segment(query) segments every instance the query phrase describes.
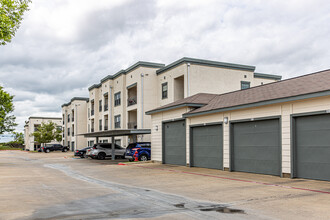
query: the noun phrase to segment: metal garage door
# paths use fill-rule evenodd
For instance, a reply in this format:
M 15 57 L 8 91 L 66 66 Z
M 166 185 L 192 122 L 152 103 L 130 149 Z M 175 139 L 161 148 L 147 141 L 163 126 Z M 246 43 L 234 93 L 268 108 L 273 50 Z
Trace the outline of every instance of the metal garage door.
M 186 165 L 186 129 L 185 122 L 184 120 L 181 120 L 177 121 L 164 123 L 164 133 L 163 157 L 163 163 L 169 164 L 182 165 Z
M 223 140 L 222 125 L 209 125 L 205 126 L 191 127 L 191 155 L 190 153 L 191 159 L 191 166 L 198 167 L 219 169 L 223 169 Z
M 272 119 L 270 120 L 263 120 L 244 122 L 236 123 L 232 124 L 232 151 L 231 149 L 232 157 L 231 169 L 235 171 L 249 172 L 254 173 L 276 175 L 280 175 L 281 170 L 280 133 L 279 119 Z
M 295 140 L 294 159 L 295 163 L 294 170 L 294 177 L 305 178 L 323 180 L 330 180 L 330 114 L 324 115 L 319 115 L 299 117 L 295 118 Z

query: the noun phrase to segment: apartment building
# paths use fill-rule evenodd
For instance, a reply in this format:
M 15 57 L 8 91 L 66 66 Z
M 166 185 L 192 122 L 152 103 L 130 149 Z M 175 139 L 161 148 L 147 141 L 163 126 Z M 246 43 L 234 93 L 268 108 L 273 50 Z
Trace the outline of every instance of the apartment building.
M 34 141 L 34 137 L 30 135 L 34 132 L 38 130 L 36 129 L 43 123 L 54 122 L 58 127 L 58 128 L 62 129 L 62 118 L 48 117 L 30 117 L 29 116 L 28 121 L 25 121 L 24 132 L 24 140 L 25 150 L 33 151 L 38 150 L 36 149 L 40 147 L 40 143 L 38 143 Z M 53 141 L 55 142 L 51 142 L 50 144 L 60 144 L 59 142 Z
M 93 145 L 96 141 L 101 142 L 110 142 L 110 136 L 115 133 L 111 131 L 148 129 L 150 133 L 151 125 L 151 116 L 144 113 L 151 110 L 202 92 L 209 93 L 223 93 L 252 87 L 278 81 L 281 79 L 281 76 L 268 74 L 256 73 L 254 66 L 226 63 L 214 61 L 189 58 L 184 57 L 168 65 L 158 63 L 144 62 L 138 62 L 125 70 L 122 70 L 113 75 L 109 75 L 104 78 L 97 84 L 92 85 L 89 89 L 89 102 L 87 102 L 87 130 L 85 132 L 89 146 Z M 115 141 L 120 145 L 125 147 L 130 143 L 136 141 L 151 141 L 150 134 L 146 134 L 144 130 L 141 134 L 137 133 L 130 135 L 126 133 L 122 136 L 116 136 Z
M 77 149 L 81 149 L 88 146 L 87 139 L 83 136 L 78 134 L 86 133 L 87 129 L 87 107 L 89 99 L 81 97 L 73 97 L 70 102 L 62 105 L 62 115 L 63 123 L 62 121 L 63 131 L 63 137 L 62 144 L 69 147 L 73 151 Z

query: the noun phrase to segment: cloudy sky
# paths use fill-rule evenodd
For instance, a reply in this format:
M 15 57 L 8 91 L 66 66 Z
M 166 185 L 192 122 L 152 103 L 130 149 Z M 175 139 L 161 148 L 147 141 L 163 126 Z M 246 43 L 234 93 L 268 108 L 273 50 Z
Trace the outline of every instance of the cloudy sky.
M 75 96 L 88 96 L 88 87 L 107 75 L 112 74 L 133 64 L 138 61 L 153 61 L 167 64 L 185 56 L 256 66 L 256 72 L 279 74 L 287 78 L 330 68 L 330 4 L 328 0 L 288 0 L 284 1 L 272 0 L 229 0 L 96 0 L 34 0 L 25 16 L 21 26 L 12 42 L 5 46 L 0 46 L 0 84 L 15 97 L 15 113 L 19 125 L 16 130 L 22 131 L 26 119 L 30 116 L 61 116 L 61 105 Z

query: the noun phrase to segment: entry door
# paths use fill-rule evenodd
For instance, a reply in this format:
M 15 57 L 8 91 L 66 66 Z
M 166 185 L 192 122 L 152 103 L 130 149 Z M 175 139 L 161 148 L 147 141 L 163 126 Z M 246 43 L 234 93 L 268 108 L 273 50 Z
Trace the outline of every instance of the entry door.
M 262 174 L 279 175 L 281 174 L 281 158 L 280 135 L 280 125 L 278 119 L 273 119 L 271 120 L 263 120 L 244 122 L 236 123 L 232 124 L 232 148 L 231 153 L 232 165 L 231 169 L 234 171 L 238 171 L 256 173 Z
M 198 167 L 219 169 L 223 169 L 223 138 L 222 125 L 209 125 L 205 126 L 192 127 L 191 132 L 191 150 L 190 154 L 191 158 L 191 166 Z
M 163 163 L 169 164 L 180 165 L 186 165 L 186 129 L 185 120 L 181 120 L 177 121 L 164 123 L 163 128 L 164 128 L 163 135 L 164 135 L 163 140 Z

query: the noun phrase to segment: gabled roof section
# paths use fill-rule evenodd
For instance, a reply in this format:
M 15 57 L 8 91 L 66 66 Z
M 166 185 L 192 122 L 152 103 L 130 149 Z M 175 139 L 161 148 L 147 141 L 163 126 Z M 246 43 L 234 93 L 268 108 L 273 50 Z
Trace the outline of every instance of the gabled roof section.
M 188 97 L 160 107 L 146 112 L 147 115 L 149 115 L 161 112 L 179 108 L 184 107 L 201 107 L 207 104 L 212 99 L 217 96 L 216 94 L 200 93 L 197 94 L 189 97 Z
M 285 80 L 267 84 L 243 90 L 231 92 L 229 93 L 218 95 L 211 100 L 208 104 L 185 114 L 184 117 L 187 117 L 226 111 L 272 104 L 311 98 L 330 95 L 330 69 L 306 75 Z
M 112 75 L 109 75 L 101 79 L 101 84 L 102 83 L 108 80 L 115 79 L 117 77 L 118 77 L 123 74 L 127 74 L 131 71 L 132 71 L 137 68 L 140 67 L 158 68 L 161 68 L 165 66 L 165 64 L 150 62 L 142 61 L 138 61 L 138 62 L 132 65 L 125 70 L 121 70 L 118 72 Z
M 89 91 L 95 88 L 100 88 L 102 84 L 100 83 L 98 84 L 94 84 L 88 88 Z
M 89 98 L 81 97 L 73 97 L 70 101 L 69 103 L 66 103 L 61 106 L 63 108 L 65 106 L 69 106 L 72 102 L 78 100 L 76 101 L 80 100 L 78 101 L 84 101 L 88 102 L 89 100 Z
M 267 74 L 263 73 L 256 73 L 255 71 L 254 76 L 256 78 L 271 79 L 277 80 L 281 80 L 282 78 L 282 76 L 278 75 Z
M 249 71 L 253 71 L 255 70 L 255 66 L 251 66 L 238 64 L 228 63 L 221 62 L 208 60 L 199 59 L 186 57 L 184 57 L 180 59 L 156 71 L 156 72 L 158 75 L 183 63 L 189 63 L 202 65 L 218 67 L 225 68 L 235 69 Z

